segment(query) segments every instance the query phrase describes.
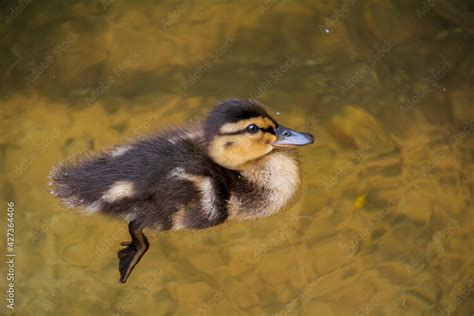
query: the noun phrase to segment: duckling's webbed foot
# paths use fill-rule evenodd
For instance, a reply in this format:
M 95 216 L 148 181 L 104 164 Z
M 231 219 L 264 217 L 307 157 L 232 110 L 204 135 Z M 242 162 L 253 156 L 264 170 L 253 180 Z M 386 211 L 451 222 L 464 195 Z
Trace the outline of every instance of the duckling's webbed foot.
M 131 242 L 124 242 L 120 244 L 127 247 L 118 252 L 120 278 L 120 282 L 125 283 L 130 275 L 135 266 L 136 266 L 149 247 L 149 243 L 146 237 L 143 233 L 142 229 L 137 227 L 136 222 L 133 221 L 129 223 L 129 232 L 132 238 Z

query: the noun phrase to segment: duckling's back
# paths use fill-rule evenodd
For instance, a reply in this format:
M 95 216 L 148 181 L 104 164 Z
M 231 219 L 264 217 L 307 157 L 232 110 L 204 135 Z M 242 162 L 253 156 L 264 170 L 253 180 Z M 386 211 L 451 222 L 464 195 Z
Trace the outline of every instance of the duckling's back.
M 163 230 L 171 229 L 208 227 L 211 220 L 214 225 L 225 220 L 227 216 L 225 204 L 229 197 L 227 185 L 229 173 L 214 163 L 207 155 L 201 135 L 195 130 L 176 129 L 158 135 L 150 136 L 96 155 L 84 155 L 71 162 L 61 164 L 52 171 L 50 177 L 55 188 L 52 193 L 70 207 L 80 208 L 86 214 L 100 213 L 136 221 L 139 226 Z M 187 208 L 186 217 L 182 210 Z

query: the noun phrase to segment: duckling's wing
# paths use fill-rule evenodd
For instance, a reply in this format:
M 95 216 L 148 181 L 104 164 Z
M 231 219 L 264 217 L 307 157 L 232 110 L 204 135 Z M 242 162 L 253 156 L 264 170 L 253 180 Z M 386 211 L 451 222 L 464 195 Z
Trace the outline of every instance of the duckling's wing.
M 150 180 L 160 181 L 166 167 L 158 162 L 162 156 L 166 156 L 170 146 L 159 137 L 151 143 L 140 141 L 125 146 L 117 147 L 112 150 L 94 155 L 89 154 L 83 155 L 58 165 L 50 174 L 51 184 L 54 189 L 50 192 L 62 201 L 66 206 L 80 208 L 86 213 L 91 214 L 101 210 L 104 205 L 135 197 L 140 194 L 150 186 Z
M 51 185 L 55 188 L 50 192 L 62 201 L 66 206 L 80 209 L 87 214 L 92 214 L 112 205 L 113 211 L 107 213 L 111 215 L 126 217 L 126 213 L 132 211 L 124 206 L 126 204 L 130 207 L 134 203 L 125 203 L 137 200 L 146 201 L 159 184 L 169 180 L 167 176 L 171 170 L 184 165 L 189 165 L 190 161 L 200 161 L 204 159 L 205 153 L 199 141 L 192 137 L 199 137 L 194 130 L 189 131 L 177 129 L 138 140 L 95 155 L 87 154 L 60 164 L 50 173 Z

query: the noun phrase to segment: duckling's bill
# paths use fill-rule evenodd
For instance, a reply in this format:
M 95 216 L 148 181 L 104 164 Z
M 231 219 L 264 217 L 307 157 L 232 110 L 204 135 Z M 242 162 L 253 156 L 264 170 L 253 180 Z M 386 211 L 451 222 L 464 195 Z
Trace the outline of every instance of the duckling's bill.
M 314 143 L 315 137 L 311 134 L 303 132 L 296 131 L 281 125 L 276 128 L 276 132 L 277 140 L 273 144 L 274 147 L 294 147 L 308 145 Z

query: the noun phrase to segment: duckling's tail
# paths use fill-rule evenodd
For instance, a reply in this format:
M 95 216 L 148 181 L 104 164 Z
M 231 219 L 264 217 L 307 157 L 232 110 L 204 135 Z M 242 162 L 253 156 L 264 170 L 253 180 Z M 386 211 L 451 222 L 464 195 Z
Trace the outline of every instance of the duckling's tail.
M 97 187 L 91 184 L 92 173 L 86 172 L 87 164 L 76 164 L 66 165 L 65 163 L 61 163 L 52 170 L 49 175 L 50 182 L 49 184 L 52 188 L 49 192 L 69 208 L 79 208 L 85 215 L 90 215 L 100 211 L 102 207 L 98 193 Z

